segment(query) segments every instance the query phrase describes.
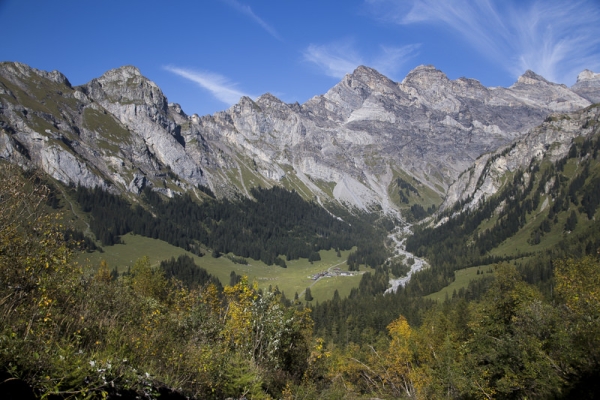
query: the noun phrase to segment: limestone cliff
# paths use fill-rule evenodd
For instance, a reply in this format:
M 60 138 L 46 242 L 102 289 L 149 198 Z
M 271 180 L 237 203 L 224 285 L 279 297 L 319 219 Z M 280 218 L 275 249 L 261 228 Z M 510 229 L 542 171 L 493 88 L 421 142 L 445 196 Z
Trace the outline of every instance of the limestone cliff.
M 482 156 L 450 186 L 441 209 L 447 208 L 459 201 L 465 202 L 464 209 L 474 208 L 484 199 L 488 198 L 498 192 L 506 181 L 502 178 L 508 174 L 517 170 L 525 168 L 533 161 L 538 161 L 544 158 L 554 162 L 566 156 L 575 140 L 580 137 L 586 137 L 600 133 L 600 107 L 593 105 L 583 110 L 566 114 L 554 114 L 548 117 L 541 125 L 530 130 L 527 135 L 496 151 Z
M 294 189 L 306 198 L 322 202 L 334 201 L 352 208 L 392 211 L 411 203 L 402 203 L 398 194 L 398 179 L 411 180 L 418 200 L 439 204 L 450 184 L 480 156 L 510 143 L 544 121 L 552 113 L 579 110 L 590 105 L 599 94 L 596 74 L 585 72 L 572 89 L 552 83 L 528 70 L 510 88 L 486 88 L 474 79 L 449 80 L 444 73 L 430 66 L 417 67 L 401 82 L 394 82 L 370 68 L 361 66 L 324 94 L 315 97 L 303 104 L 287 104 L 268 93 L 255 100 L 245 97 L 227 110 L 206 116 L 188 115 L 175 103 L 169 103 L 159 88 L 132 66 L 117 68 L 80 87 L 73 87 L 60 72 L 43 72 L 19 63 L 1 63 L 0 68 L 0 157 L 27 167 L 39 167 L 64 184 L 98 185 L 113 191 L 137 193 L 147 185 L 168 195 L 194 189 L 199 185 L 209 186 L 218 196 L 248 195 L 251 187 L 281 185 Z M 447 199 L 461 197 L 452 188 Z
M 595 73 L 589 70 L 585 70 L 578 75 L 577 82 L 573 85 L 571 89 L 577 94 L 593 103 L 600 103 L 600 73 Z

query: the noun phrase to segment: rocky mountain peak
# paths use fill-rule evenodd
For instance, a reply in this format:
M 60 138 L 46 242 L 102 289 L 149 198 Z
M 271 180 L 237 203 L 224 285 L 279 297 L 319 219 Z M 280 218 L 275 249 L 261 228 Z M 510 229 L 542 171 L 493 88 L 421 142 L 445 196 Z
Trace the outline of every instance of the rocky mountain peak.
M 551 83 L 548 81 L 543 77 L 530 70 L 528 70 L 520 76 L 517 81 L 517 83 L 526 84 L 532 84 L 547 83 L 545 84 Z
M 272 107 L 275 106 L 279 106 L 284 104 L 280 99 L 270 93 L 265 93 L 257 98 L 256 103 L 262 106 Z
M 11 76 L 20 78 L 26 80 L 34 75 L 36 75 L 44 79 L 47 79 L 53 82 L 71 87 L 71 85 L 65 75 L 55 70 L 49 72 L 33 68 L 25 64 L 18 62 L 4 62 L 0 64 L 0 73 L 5 72 L 3 75 L 9 77 Z
M 139 77 L 143 78 L 143 76 L 138 68 L 134 66 L 130 65 L 126 65 L 118 68 L 112 69 L 103 74 L 98 80 L 103 83 L 125 81 L 134 78 Z
M 375 69 L 365 66 L 361 65 L 356 68 L 352 73 L 347 75 L 350 79 L 355 80 L 359 80 L 366 83 L 373 80 L 378 81 L 385 81 L 390 80 Z
M 354 70 L 353 73 L 346 75 L 343 81 L 352 87 L 360 87 L 362 86 L 368 88 L 368 91 L 383 93 L 386 93 L 395 90 L 397 84 L 376 70 L 372 68 L 361 65 Z
M 329 120 L 340 122 L 346 120 L 353 111 L 361 107 L 366 98 L 370 95 L 374 88 L 378 87 L 378 74 L 375 70 L 365 67 L 358 67 L 353 73 L 345 75 L 342 80 L 323 95 L 315 96 L 305 103 L 302 107 L 304 111 L 316 116 Z
M 449 81 L 446 75 L 441 71 L 437 69 L 432 65 L 420 65 L 410 71 L 401 83 L 401 84 L 406 86 L 423 87 L 431 86 L 435 83 L 444 83 Z
M 99 100 L 106 100 L 113 103 L 145 105 L 156 108 L 164 112 L 167 110 L 167 102 L 166 98 L 159 87 L 155 83 L 143 76 L 138 68 L 134 66 L 128 65 L 113 69 L 108 71 L 100 77 L 83 86 L 84 90 L 93 98 Z
M 594 73 L 593 71 L 586 69 L 579 74 L 577 78 L 577 83 L 583 82 L 586 81 L 596 81 L 600 82 L 600 73 Z
M 577 82 L 571 87 L 571 90 L 586 99 L 593 103 L 597 103 L 600 102 L 600 73 L 595 73 L 592 71 L 586 69 L 579 74 L 577 78 Z
M 227 112 L 231 114 L 249 114 L 256 111 L 261 111 L 260 106 L 253 100 L 247 96 L 242 96 L 237 104 L 230 107 Z

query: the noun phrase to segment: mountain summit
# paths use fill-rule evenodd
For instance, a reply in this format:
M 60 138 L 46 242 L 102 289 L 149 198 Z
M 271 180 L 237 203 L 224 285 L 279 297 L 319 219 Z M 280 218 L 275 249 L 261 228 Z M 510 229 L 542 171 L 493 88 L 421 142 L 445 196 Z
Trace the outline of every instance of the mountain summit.
M 528 70 L 520 76 L 517 81 L 517 83 L 528 84 L 537 84 L 544 83 L 549 84 L 550 82 L 548 81 L 543 77 L 530 70 Z
M 577 94 L 593 103 L 597 103 L 600 102 L 600 73 L 595 73 L 591 71 L 586 69 L 579 74 L 577 78 L 577 82 L 570 88 Z

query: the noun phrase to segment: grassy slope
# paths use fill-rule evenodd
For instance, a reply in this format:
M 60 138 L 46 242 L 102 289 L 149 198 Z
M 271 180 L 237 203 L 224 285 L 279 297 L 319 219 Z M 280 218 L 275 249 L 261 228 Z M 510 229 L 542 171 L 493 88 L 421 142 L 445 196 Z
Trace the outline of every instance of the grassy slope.
M 225 257 L 213 258 L 210 254 L 200 257 L 160 240 L 148 238 L 137 235 L 127 234 L 122 237 L 125 245 L 105 246 L 103 253 L 98 252 L 81 254 L 76 257 L 77 261 L 81 264 L 95 268 L 102 259 L 106 260 L 111 269 L 116 267 L 120 272 L 125 272 L 139 257 L 148 256 L 153 265 L 158 265 L 160 261 L 181 255 L 186 254 L 194 258 L 196 264 L 205 269 L 211 274 L 217 277 L 224 285 L 229 284 L 230 272 L 234 271 L 239 275 L 247 275 L 251 281 L 256 281 L 260 288 L 279 287 L 289 299 L 293 299 L 295 292 L 300 293 L 314 282 L 308 276 L 326 270 L 330 267 L 339 263 L 342 270 L 347 270 L 345 262 L 351 250 L 341 252 L 342 257 L 338 258 L 334 250 L 320 252 L 322 260 L 311 265 L 306 259 L 295 260 L 287 262 L 288 268 L 281 268 L 275 265 L 269 266 L 259 261 L 248 259 L 249 265 L 235 264 Z M 331 298 L 336 288 L 342 297 L 347 296 L 353 287 L 357 287 L 360 280 L 360 276 L 340 277 L 322 279 L 310 289 L 315 301 L 323 301 Z
M 532 233 L 547 216 L 552 203 L 552 195 L 541 195 L 539 208 L 528 215 L 526 224 L 515 234 L 490 251 L 490 255 L 501 256 L 510 256 L 517 260 L 524 260 L 531 257 L 527 254 L 539 253 L 555 246 L 569 235 L 585 231 L 591 224 L 598 223 L 593 220 L 589 220 L 585 214 L 580 212 L 577 206 L 571 203 L 569 209 L 557 214 L 557 222 L 552 225 L 551 231 L 543 235 L 539 244 L 529 244 Z M 443 302 L 447 293 L 450 298 L 453 291 L 468 286 L 469 281 L 480 278 L 484 275 L 476 275 L 477 269 L 486 270 L 490 267 L 485 265 L 460 270 L 455 273 L 455 281 L 441 291 L 425 296 Z M 565 165 L 562 174 L 570 179 L 576 176 L 581 167 L 577 159 L 569 159 Z M 576 212 L 578 219 L 578 224 L 573 232 L 565 232 L 564 227 L 566 221 L 572 210 Z M 480 232 L 492 227 L 497 222 L 497 214 L 482 222 L 478 228 Z M 591 170 L 589 179 L 600 174 L 600 166 L 598 162 L 594 161 L 591 166 Z M 544 167 L 542 163 L 542 170 L 536 175 L 541 177 Z M 546 200 L 548 204 L 544 209 L 543 205 Z
M 440 195 L 426 185 L 417 181 L 414 177 L 402 170 L 398 170 L 394 169 L 394 177 L 388 189 L 388 194 L 393 202 L 403 210 L 408 210 L 412 205 L 417 204 L 421 205 L 425 209 L 433 205 L 437 207 L 442 203 L 442 199 Z M 399 188 L 396 181 L 398 177 L 409 183 L 420 193 L 417 195 L 411 192 L 409 198 L 409 203 L 407 204 L 402 202 L 399 193 Z

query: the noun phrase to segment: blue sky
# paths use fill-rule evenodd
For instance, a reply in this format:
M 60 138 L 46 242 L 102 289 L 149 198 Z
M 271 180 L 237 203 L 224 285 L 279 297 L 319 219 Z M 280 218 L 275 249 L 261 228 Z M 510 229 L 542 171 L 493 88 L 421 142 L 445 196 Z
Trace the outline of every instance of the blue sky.
M 371 66 L 395 81 L 401 81 L 410 70 L 421 64 L 432 64 L 453 79 L 463 76 L 476 79 L 487 86 L 509 86 L 528 68 L 550 80 L 571 86 L 584 68 L 600 73 L 600 1 L 596 0 L 446 0 L 346 0 L 342 1 L 236 0 L 157 1 L 151 0 L 0 0 L 0 25 L 2 29 L 0 61 L 20 61 L 38 69 L 62 71 L 75 86 L 85 83 L 110 69 L 129 64 L 137 66 L 145 76 L 157 83 L 171 102 L 180 103 L 186 113 L 204 115 L 226 109 L 244 95 L 254 97 L 269 92 L 289 103 L 305 101 L 328 90 L 359 65 Z

